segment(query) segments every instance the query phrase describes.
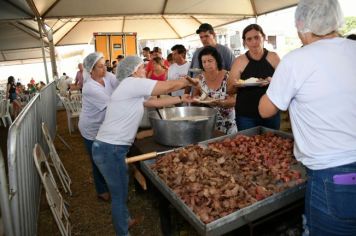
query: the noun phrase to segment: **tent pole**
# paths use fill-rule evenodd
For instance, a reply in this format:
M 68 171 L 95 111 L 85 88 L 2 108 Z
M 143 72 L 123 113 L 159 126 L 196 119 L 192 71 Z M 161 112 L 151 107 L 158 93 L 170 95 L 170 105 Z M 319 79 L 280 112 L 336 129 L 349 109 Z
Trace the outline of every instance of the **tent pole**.
M 50 57 L 52 70 L 52 76 L 53 78 L 58 77 L 58 73 L 57 68 L 55 56 L 55 49 L 53 41 L 53 34 L 52 29 L 47 31 L 47 38 L 49 42 Z
M 43 45 L 41 45 L 43 61 L 45 69 L 46 79 L 46 83 L 49 84 L 48 70 L 47 67 L 45 51 L 45 47 L 42 33 L 41 20 L 40 18 L 37 18 L 38 28 L 39 26 L 39 32 L 41 43 Z

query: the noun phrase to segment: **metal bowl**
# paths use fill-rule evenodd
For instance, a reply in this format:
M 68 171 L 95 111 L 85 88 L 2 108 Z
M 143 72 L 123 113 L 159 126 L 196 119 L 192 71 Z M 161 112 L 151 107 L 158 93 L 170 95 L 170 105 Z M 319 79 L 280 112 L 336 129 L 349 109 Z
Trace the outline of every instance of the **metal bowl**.
M 206 107 L 175 107 L 171 108 L 166 108 L 149 112 L 149 117 L 154 134 L 154 140 L 161 144 L 169 146 L 183 146 L 195 143 L 212 138 L 215 127 L 216 117 L 216 112 L 214 109 Z M 158 111 L 162 115 L 162 120 L 159 116 Z
M 151 126 L 148 115 L 149 111 L 153 109 L 149 108 L 146 108 L 145 106 L 144 110 L 144 114 L 140 123 L 139 127 L 142 128 L 150 128 Z

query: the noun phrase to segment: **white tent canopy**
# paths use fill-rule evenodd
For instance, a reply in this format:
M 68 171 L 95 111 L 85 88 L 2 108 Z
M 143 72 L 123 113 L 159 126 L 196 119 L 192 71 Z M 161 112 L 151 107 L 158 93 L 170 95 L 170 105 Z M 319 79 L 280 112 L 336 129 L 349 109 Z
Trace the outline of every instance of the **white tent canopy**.
M 136 32 L 139 39 L 174 39 L 183 38 L 194 33 L 201 23 L 209 23 L 215 27 L 264 14 L 296 5 L 299 0 L 132 0 L 128 1 L 124 0 L 5 0 L 0 2 L 0 61 L 9 61 L 22 59 L 42 57 L 39 27 L 36 19 L 40 19 L 46 31 L 53 30 L 53 45 L 66 45 L 85 44 L 91 42 L 94 32 Z M 45 46 L 48 46 L 48 39 L 43 37 Z M 48 56 L 48 50 L 44 52 Z

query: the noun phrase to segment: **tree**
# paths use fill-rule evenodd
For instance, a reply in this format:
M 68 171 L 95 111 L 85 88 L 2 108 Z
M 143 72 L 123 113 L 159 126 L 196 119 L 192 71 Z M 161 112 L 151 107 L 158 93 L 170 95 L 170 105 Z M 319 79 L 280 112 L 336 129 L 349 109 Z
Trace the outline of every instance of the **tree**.
M 340 33 L 342 35 L 348 34 L 351 30 L 356 29 L 356 17 L 352 16 L 350 17 L 345 17 L 345 23 L 344 27 L 341 28 Z

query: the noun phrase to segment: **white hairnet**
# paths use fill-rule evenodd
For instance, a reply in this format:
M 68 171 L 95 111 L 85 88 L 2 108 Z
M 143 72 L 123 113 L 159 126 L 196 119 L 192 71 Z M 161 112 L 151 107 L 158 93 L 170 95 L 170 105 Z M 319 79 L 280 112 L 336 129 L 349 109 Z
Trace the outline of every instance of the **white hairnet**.
M 95 52 L 91 53 L 84 58 L 83 63 L 84 70 L 83 71 L 83 80 L 84 84 L 90 77 L 91 79 L 91 73 L 96 63 L 102 58 L 103 58 L 103 54 L 98 52 Z
M 343 15 L 339 4 L 338 0 L 300 0 L 297 8 L 295 14 L 295 21 L 298 32 L 303 33 L 312 32 L 313 34 L 322 36 L 337 30 L 343 25 L 344 21 Z
M 85 70 L 89 73 L 91 73 L 93 68 L 94 68 L 95 64 L 102 58 L 103 58 L 103 54 L 98 52 L 95 52 L 91 53 L 84 58 L 83 65 Z
M 136 56 L 129 56 L 125 58 L 118 64 L 116 75 L 116 78 L 121 81 L 126 78 L 133 74 L 133 73 L 137 71 L 138 67 L 143 64 L 143 60 L 140 57 Z

